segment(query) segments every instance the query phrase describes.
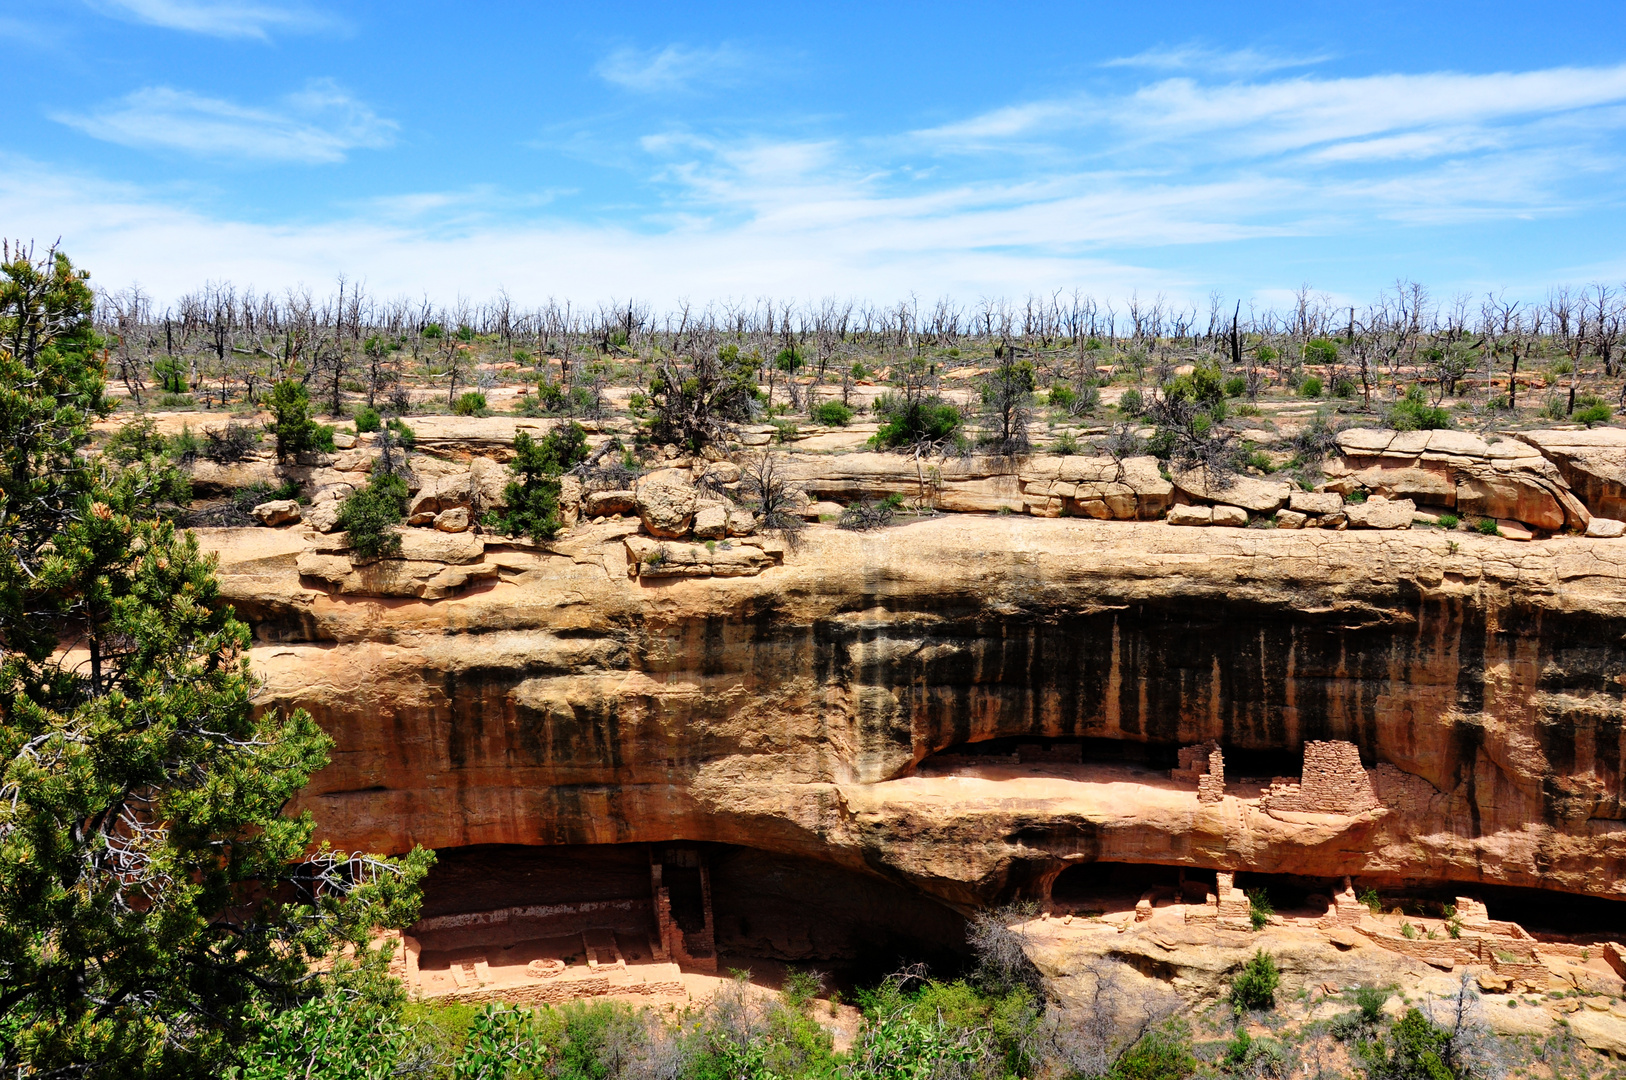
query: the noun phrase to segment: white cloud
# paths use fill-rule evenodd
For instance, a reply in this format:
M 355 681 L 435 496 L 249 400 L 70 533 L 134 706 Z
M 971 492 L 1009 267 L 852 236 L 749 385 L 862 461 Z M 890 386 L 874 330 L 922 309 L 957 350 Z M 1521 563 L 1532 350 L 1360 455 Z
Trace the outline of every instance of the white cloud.
M 1131 56 L 1111 59 L 1103 63 L 1104 67 L 1135 68 L 1166 71 L 1198 69 L 1210 73 L 1241 76 L 1258 75 L 1284 69 L 1314 66 L 1333 58 L 1328 53 L 1315 53 L 1303 56 L 1285 56 L 1249 48 L 1237 50 L 1218 50 L 1191 43 L 1177 46 L 1159 46 Z
M 272 31 L 313 32 L 334 28 L 337 24 L 333 18 L 302 3 L 255 2 L 251 0 L 90 0 L 93 6 L 119 17 L 165 28 L 217 37 L 268 39 Z
M 158 194 L 0 161 L 0 219 L 20 235 L 62 236 L 68 250 L 114 287 L 137 278 L 156 295 L 173 297 L 212 277 L 274 289 L 301 281 L 320 286 L 341 271 L 381 292 L 484 295 L 503 285 L 519 299 L 559 295 L 588 300 L 634 293 L 660 304 L 679 297 L 782 296 L 1016 295 L 1066 284 L 1121 297 L 1136 289 L 1198 299 L 1217 281 L 1193 267 L 1222 265 L 1253 289 L 1283 283 L 1271 277 L 1288 264 L 1240 241 L 1333 237 L 1328 250 L 1379 246 L 1411 226 L 1491 223 L 1570 211 L 1593 212 L 1618 189 L 1619 162 L 1587 141 L 1626 128 L 1625 67 L 1476 76 L 1449 74 L 1341 79 L 1291 78 L 1216 86 L 1169 78 L 1124 95 L 1019 103 L 926 133 L 876 139 L 743 137 L 665 130 L 628 145 L 653 194 L 567 214 L 544 205 L 547 195 L 496 191 L 408 192 L 353 205 L 333 220 L 280 226 L 253 224 L 180 207 Z M 307 119 L 354 103 L 327 83 L 270 111 L 225 104 L 131 111 L 143 116 L 203 115 L 235 132 L 274 128 L 289 146 L 286 160 L 332 160 L 335 129 Z M 1049 157 L 1004 154 L 951 160 L 934 152 L 975 139 L 1003 148 L 1023 138 Z M 144 144 L 192 148 L 202 138 L 148 136 Z M 1384 266 L 1372 284 L 1420 271 L 1411 266 Z M 1251 252 L 1252 263 L 1230 264 L 1230 252 Z
M 641 93 L 668 93 L 684 91 L 707 85 L 727 85 L 738 77 L 746 62 L 746 56 L 734 46 L 726 44 L 708 48 L 672 44 L 660 49 L 641 50 L 630 47 L 618 48 L 606 56 L 594 69 L 601 78 L 626 90 Z
M 55 113 L 52 118 L 102 140 L 134 148 L 172 150 L 199 157 L 256 162 L 330 163 L 342 161 L 351 148 L 379 148 L 392 142 L 397 124 L 381 117 L 329 80 L 312 80 L 300 91 L 286 96 L 277 108 L 258 108 L 165 87 L 144 88 L 85 114 Z
M 1188 77 L 1164 79 L 1119 97 L 1080 96 L 1019 103 L 915 133 L 917 139 L 949 152 L 981 153 L 1000 141 L 1059 142 L 1086 128 L 1104 131 L 1101 153 L 1199 141 L 1209 157 L 1261 156 L 1306 151 L 1318 147 L 1321 161 L 1456 153 L 1496 141 L 1488 132 L 1495 127 L 1626 102 L 1626 65 L 1600 68 L 1557 68 L 1525 73 L 1380 75 L 1334 79 L 1304 77 L 1213 85 Z M 1357 144 L 1346 150 L 1328 149 L 1346 141 Z
M 1241 147 L 1256 153 L 1282 152 L 1349 139 L 1444 125 L 1493 124 L 1626 101 L 1626 65 L 1591 69 L 1559 68 L 1527 73 L 1387 75 L 1337 79 L 1295 78 L 1268 83 L 1206 86 L 1188 78 L 1166 80 L 1142 89 L 1123 102 L 1113 115 L 1119 126 L 1155 139 L 1237 132 Z

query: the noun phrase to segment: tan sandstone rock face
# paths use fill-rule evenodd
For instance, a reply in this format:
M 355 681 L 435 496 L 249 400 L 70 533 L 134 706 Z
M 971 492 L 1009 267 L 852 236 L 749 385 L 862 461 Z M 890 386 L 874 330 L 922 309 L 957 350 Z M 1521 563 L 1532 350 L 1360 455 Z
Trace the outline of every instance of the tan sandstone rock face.
M 1590 430 L 1524 432 L 1517 437 L 1538 449 L 1555 464 L 1574 493 L 1595 513 L 1608 518 L 1626 519 L 1626 431 L 1616 428 L 1599 428 Z
M 304 706 L 338 740 L 332 761 L 299 799 L 338 846 L 371 849 L 711 840 L 842 865 L 962 907 L 1037 892 L 1078 859 L 1286 873 L 1372 882 L 1486 882 L 1626 898 L 1626 728 L 1617 679 L 1625 667 L 1626 577 L 1610 541 L 1562 537 L 1529 544 L 1434 531 L 1171 529 L 1161 523 L 951 516 L 861 535 L 813 525 L 797 550 L 737 544 L 728 559 L 761 563 L 753 575 L 719 575 L 707 545 L 667 542 L 673 567 L 710 565 L 706 575 L 632 573 L 646 539 L 604 526 L 525 552 L 491 547 L 433 573 L 483 575 L 457 590 L 365 596 L 352 577 L 404 573 L 405 559 L 353 567 L 336 534 L 308 552 L 296 530 L 203 531 L 205 545 L 221 550 L 225 596 L 256 627 L 252 666 L 265 680 L 263 708 Z M 1242 774 L 1248 752 L 1294 752 L 1315 739 L 1353 742 L 1369 771 L 1377 809 L 1336 815 L 1271 809 L 1265 785 Z M 1084 738 L 1166 752 L 1212 739 L 1226 747 L 1227 773 L 1212 802 L 1161 769 L 1102 759 L 1032 765 L 954 756 L 986 739 Z M 480 543 L 479 536 L 418 531 L 443 543 Z M 331 578 L 312 573 L 320 559 L 343 560 Z
M 277 526 L 299 522 L 301 515 L 299 504 L 293 500 L 274 500 L 253 506 L 252 515 L 265 526 Z
M 1363 503 L 1351 503 L 1345 506 L 1344 511 L 1350 527 L 1393 530 L 1410 529 L 1417 506 L 1409 499 L 1390 500 L 1381 496 L 1374 496 Z
M 1599 504 L 1590 500 L 1591 491 L 1573 491 L 1566 470 L 1553 462 L 1565 460 L 1559 452 L 1550 461 L 1537 446 L 1540 440 L 1560 433 L 1531 433 L 1531 438 L 1486 440 L 1460 431 L 1400 432 L 1355 428 L 1338 434 L 1342 458 L 1329 466 L 1327 489 L 1348 492 L 1363 489 L 1392 500 L 1411 499 L 1415 504 L 1448 508 L 1464 515 L 1514 519 L 1546 533 L 1567 528 L 1582 530 Z
M 645 529 L 654 537 L 680 538 L 688 534 L 696 510 L 697 492 L 687 472 L 679 469 L 666 469 L 653 472 L 644 477 L 637 488 L 637 511 Z
M 1270 514 L 1287 504 L 1293 489 L 1287 482 L 1263 480 L 1243 475 L 1233 476 L 1223 483 L 1211 482 L 1205 466 L 1187 472 L 1175 474 L 1174 484 L 1188 496 L 1208 502 L 1233 506 L 1258 513 Z

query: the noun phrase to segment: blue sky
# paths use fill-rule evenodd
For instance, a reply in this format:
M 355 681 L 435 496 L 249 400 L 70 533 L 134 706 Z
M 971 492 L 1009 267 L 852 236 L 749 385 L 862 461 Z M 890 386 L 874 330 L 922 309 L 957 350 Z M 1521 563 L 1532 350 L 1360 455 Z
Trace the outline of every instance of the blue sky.
M 1536 298 L 1554 283 L 1626 278 L 1626 4 L 1534 3 L 718 4 L 285 3 L 277 0 L 0 0 L 0 40 L 12 61 L 7 122 L 0 133 L 0 232 L 63 245 L 108 288 L 137 282 L 162 300 L 221 278 L 274 291 L 300 283 L 325 291 L 341 272 L 379 294 L 484 299 L 503 287 L 517 300 L 796 298 L 1013 297 L 1060 288 L 1205 302 L 1209 290 L 1273 303 L 1302 284 L 1358 304 L 1401 276 L 1426 282 L 1438 296 L 1498 289 Z

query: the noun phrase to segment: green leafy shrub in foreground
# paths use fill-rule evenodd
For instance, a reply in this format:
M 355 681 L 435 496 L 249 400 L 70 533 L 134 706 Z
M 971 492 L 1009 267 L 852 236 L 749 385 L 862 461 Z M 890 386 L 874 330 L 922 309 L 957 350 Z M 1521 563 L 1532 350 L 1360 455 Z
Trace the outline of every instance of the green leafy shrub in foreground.
M 401 419 L 397 417 L 389 420 L 385 426 L 389 431 L 393 432 L 399 445 L 406 450 L 411 450 L 415 445 L 415 431 Z
M 372 407 L 365 407 L 355 414 L 355 425 L 357 433 L 368 433 L 380 431 L 382 420 L 380 413 Z
M 1253 1011 L 1274 1008 L 1275 994 L 1280 982 L 1280 973 L 1272 957 L 1261 949 L 1245 964 L 1232 983 L 1229 999 L 1233 1007 L 1239 1011 Z
M 588 456 L 585 431 L 579 424 L 571 423 L 568 427 L 556 428 L 538 442 L 525 432 L 515 434 L 515 457 L 509 465 L 516 478 L 507 484 L 504 493 L 505 510 L 490 512 L 487 520 L 493 527 L 510 536 L 524 535 L 539 540 L 552 539 L 564 525 L 557 508 L 561 488 L 560 477 L 563 472 L 585 460 Z
M 346 499 L 339 510 L 339 526 L 347 532 L 351 546 L 355 553 L 365 559 L 372 559 L 400 551 L 401 541 L 395 527 L 403 521 L 409 493 L 405 481 L 393 473 L 375 474 L 369 483 Z
M 285 460 L 300 453 L 321 450 L 330 451 L 334 449 L 333 428 L 315 423 L 310 418 L 310 398 L 307 388 L 297 380 L 285 379 L 275 384 L 271 392 L 270 407 L 274 418 L 268 429 L 275 435 L 277 457 Z

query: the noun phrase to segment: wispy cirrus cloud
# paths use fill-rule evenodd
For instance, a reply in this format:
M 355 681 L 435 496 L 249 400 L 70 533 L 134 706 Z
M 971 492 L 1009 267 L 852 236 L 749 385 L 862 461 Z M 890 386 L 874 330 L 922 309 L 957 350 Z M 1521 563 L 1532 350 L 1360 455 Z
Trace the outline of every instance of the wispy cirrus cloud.
M 1327 79 L 1306 76 L 1213 84 L 1190 77 L 1167 78 L 1120 95 L 1087 94 L 1013 104 L 911 134 L 942 151 L 978 153 L 1004 141 L 1061 147 L 1087 129 L 1105 134 L 1100 153 L 1202 141 L 1204 157 L 1264 156 L 1313 151 L 1323 161 L 1435 156 L 1482 148 L 1502 142 L 1499 129 L 1593 109 L 1600 124 L 1621 126 L 1613 107 L 1626 103 L 1626 65 L 1596 68 L 1555 68 L 1529 72 L 1396 74 Z
M 329 79 L 317 79 L 270 107 L 255 107 L 166 87 L 144 88 L 86 113 L 54 113 L 52 118 L 98 139 L 134 148 L 177 151 L 196 157 L 259 163 L 284 162 L 315 164 L 341 162 L 352 148 L 380 148 L 392 143 L 398 124 L 380 116 Z
M 1193 43 L 1171 46 L 1157 46 L 1130 56 L 1109 59 L 1100 66 L 1110 68 L 1133 68 L 1163 71 L 1181 71 L 1197 69 L 1207 73 L 1234 76 L 1262 75 L 1285 69 L 1316 66 L 1333 58 L 1331 54 L 1322 52 L 1293 56 L 1250 48 L 1226 50 L 1212 48 Z
M 307 33 L 331 29 L 341 24 L 334 17 L 301 2 L 277 2 L 273 0 L 87 0 L 97 9 L 120 18 L 175 30 L 224 38 L 252 38 L 268 40 L 273 32 Z
M 188 260 L 170 269 L 177 282 L 212 275 L 276 287 L 294 280 L 321 281 L 341 268 L 381 291 L 477 292 L 502 285 L 527 295 L 706 297 L 757 295 L 1011 295 L 1064 283 L 1119 297 L 1136 288 L 1200 296 L 1228 274 L 1252 291 L 1292 250 L 1369 248 L 1380 262 L 1416 228 L 1467 227 L 1477 239 L 1501 221 L 1607 218 L 1623 171 L 1620 137 L 1626 130 L 1626 66 L 1479 74 L 1444 72 L 1335 78 L 1301 74 L 1229 79 L 1159 77 L 1124 89 L 1008 103 L 926 131 L 865 135 L 768 122 L 742 135 L 693 124 L 626 135 L 611 166 L 637 175 L 637 193 L 595 203 L 591 189 L 551 203 L 493 189 L 406 193 L 332 209 L 329 220 L 263 225 L 176 206 L 172 194 L 100 187 L 84 179 L 67 190 L 0 172 L 0 219 L 45 223 L 64 217 L 81 224 L 66 240 L 116 281 L 138 275 L 162 292 L 148 266 L 165 230 L 187 240 Z M 276 126 L 238 114 L 271 115 L 295 130 L 283 160 L 329 160 L 357 142 L 285 101 L 263 110 L 222 102 L 135 114 L 208 113 L 238 131 Z M 337 150 L 317 137 L 309 150 L 298 133 L 312 126 L 347 144 Z M 1381 278 L 1414 269 L 1384 267 Z
M 596 73 L 607 82 L 636 93 L 669 93 L 730 84 L 739 78 L 749 57 L 736 46 L 725 43 L 714 47 L 693 47 L 673 43 L 658 49 L 618 48 L 603 58 L 595 68 Z

